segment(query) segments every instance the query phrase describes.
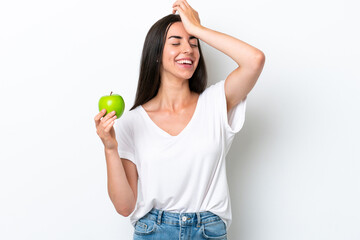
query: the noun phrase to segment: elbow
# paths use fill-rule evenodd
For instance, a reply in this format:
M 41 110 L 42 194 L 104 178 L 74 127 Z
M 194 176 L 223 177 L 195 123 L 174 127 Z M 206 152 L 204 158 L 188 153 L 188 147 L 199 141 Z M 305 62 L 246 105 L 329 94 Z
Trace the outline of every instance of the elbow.
M 253 65 L 255 69 L 262 69 L 264 65 L 265 61 L 265 55 L 262 51 L 258 51 L 260 52 L 256 53 L 253 61 Z
M 117 213 L 121 215 L 121 216 L 128 217 L 131 213 L 129 211 L 119 210 L 121 209 L 118 210 L 117 208 Z
M 119 211 L 117 211 L 120 215 L 124 217 L 128 217 L 131 213 Z
M 118 213 L 123 216 L 126 217 L 128 217 L 134 210 L 134 208 L 130 209 L 128 208 L 124 209 L 126 208 L 118 208 L 116 209 L 117 213 Z

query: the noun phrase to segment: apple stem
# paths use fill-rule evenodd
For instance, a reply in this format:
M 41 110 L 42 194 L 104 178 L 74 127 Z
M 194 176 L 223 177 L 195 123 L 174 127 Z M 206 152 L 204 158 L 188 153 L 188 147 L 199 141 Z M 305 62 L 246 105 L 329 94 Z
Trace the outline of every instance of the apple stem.
M 112 91 L 111 90 L 110 97 L 112 95 Z

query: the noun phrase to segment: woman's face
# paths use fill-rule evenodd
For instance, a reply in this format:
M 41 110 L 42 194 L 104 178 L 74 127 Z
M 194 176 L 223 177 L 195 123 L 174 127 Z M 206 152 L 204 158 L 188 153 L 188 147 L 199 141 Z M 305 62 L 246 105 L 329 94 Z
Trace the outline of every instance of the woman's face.
M 170 27 L 167 34 L 163 51 L 162 60 L 161 73 L 161 77 L 174 77 L 182 79 L 190 79 L 195 71 L 197 67 L 199 61 L 200 55 L 198 45 L 198 39 L 188 34 L 183 26 L 182 22 L 174 22 Z M 180 61 L 180 59 L 184 59 L 188 61 Z

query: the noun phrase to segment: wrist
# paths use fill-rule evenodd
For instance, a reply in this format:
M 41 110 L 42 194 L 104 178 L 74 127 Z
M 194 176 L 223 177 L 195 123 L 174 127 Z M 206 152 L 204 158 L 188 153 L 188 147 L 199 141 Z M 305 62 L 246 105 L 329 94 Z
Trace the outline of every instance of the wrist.
M 201 39 L 202 34 L 205 30 L 206 32 L 206 27 L 202 26 L 203 25 L 200 25 L 196 26 L 192 29 L 195 29 L 191 32 L 194 32 L 190 35 L 193 35 L 199 39 Z
M 106 153 L 110 153 L 117 152 L 117 146 L 113 147 L 104 147 L 104 150 Z

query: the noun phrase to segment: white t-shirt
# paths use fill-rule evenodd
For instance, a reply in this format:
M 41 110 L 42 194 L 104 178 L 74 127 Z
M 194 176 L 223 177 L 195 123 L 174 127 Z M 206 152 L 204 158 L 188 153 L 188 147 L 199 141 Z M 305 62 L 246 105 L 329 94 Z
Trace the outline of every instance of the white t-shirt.
M 138 197 L 135 209 L 130 216 L 131 225 L 135 226 L 136 221 L 148 213 L 153 207 L 161 210 L 180 213 L 209 211 L 219 216 L 225 223 L 228 230 L 231 223 L 232 217 L 230 199 L 226 173 L 225 158 L 235 135 L 242 128 L 245 119 L 246 99 L 241 102 L 227 113 L 224 85 L 225 79 L 206 88 L 204 92 L 200 94 L 195 111 L 188 125 L 176 136 L 172 136 L 163 130 L 154 123 L 141 105 L 131 111 L 125 112 L 123 116 L 117 120 L 115 126 L 116 138 L 118 142 L 119 157 L 128 159 L 136 165 L 139 177 L 138 188 Z

